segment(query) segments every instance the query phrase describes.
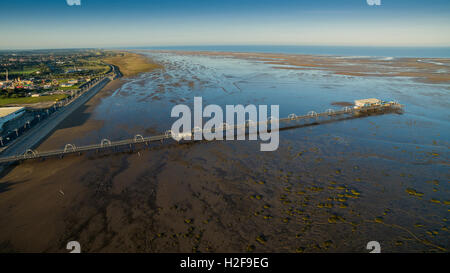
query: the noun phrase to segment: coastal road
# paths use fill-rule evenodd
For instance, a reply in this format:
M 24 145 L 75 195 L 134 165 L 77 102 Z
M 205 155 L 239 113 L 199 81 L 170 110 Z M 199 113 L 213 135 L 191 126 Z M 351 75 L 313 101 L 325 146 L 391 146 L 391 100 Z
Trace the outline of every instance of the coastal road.
M 84 93 L 81 96 L 71 103 L 59 110 L 48 118 L 39 123 L 28 131 L 9 146 L 1 153 L 1 156 L 11 156 L 25 153 L 29 149 L 33 149 L 43 141 L 47 136 L 51 134 L 56 127 L 66 118 L 78 108 L 83 105 L 101 90 L 109 81 L 111 80 L 107 77 L 97 83 Z

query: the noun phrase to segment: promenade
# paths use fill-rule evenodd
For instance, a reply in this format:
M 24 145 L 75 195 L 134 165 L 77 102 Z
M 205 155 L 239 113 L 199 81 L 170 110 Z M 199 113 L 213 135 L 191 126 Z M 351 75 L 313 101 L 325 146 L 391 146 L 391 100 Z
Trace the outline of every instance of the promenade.
M 78 108 L 83 105 L 101 90 L 106 84 L 110 82 L 110 78 L 107 77 L 99 81 L 88 90 L 86 91 L 75 100 L 67 105 L 61 108 L 55 113 L 48 118 L 42 121 L 21 136 L 14 142 L 2 151 L 0 155 L 6 157 L 25 153 L 28 149 L 32 149 L 38 146 L 47 136 L 51 134 L 58 125 L 66 118 Z

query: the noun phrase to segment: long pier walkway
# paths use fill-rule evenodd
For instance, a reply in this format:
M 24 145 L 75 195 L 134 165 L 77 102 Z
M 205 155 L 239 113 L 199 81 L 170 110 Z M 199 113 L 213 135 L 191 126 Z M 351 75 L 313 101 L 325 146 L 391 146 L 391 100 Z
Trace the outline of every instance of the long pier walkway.
M 161 142 L 167 139 L 174 139 L 178 140 L 186 136 L 186 132 L 181 135 L 173 135 L 170 129 L 163 134 L 146 137 L 137 134 L 134 138 L 117 141 L 111 141 L 108 139 L 103 139 L 100 143 L 86 146 L 77 146 L 73 144 L 66 144 L 64 148 L 50 151 L 36 151 L 28 148 L 24 153 L 4 157 L 0 157 L 0 164 L 7 164 L 30 159 L 43 159 L 51 157 L 61 157 L 70 154 L 79 154 L 90 151 L 97 151 L 107 149 L 114 149 L 123 146 L 138 144 L 144 144 L 148 146 L 151 142 Z M 340 110 L 329 109 L 323 112 L 319 113 L 311 111 L 304 115 L 291 114 L 287 117 L 278 119 L 279 123 L 295 122 L 304 121 L 314 123 L 321 119 L 332 119 L 346 116 L 355 117 L 366 116 L 371 113 L 376 113 L 380 114 L 385 113 L 397 112 L 402 110 L 403 105 L 395 102 L 389 102 L 378 105 L 370 106 L 358 108 L 346 107 Z M 247 128 L 265 123 L 268 125 L 274 121 L 269 119 L 268 121 L 258 122 L 247 121 L 245 124 L 241 124 L 230 126 L 224 123 L 221 128 L 215 129 L 225 132 L 236 129 Z M 188 135 L 193 136 L 194 133 L 202 130 L 199 128 L 194 128 Z

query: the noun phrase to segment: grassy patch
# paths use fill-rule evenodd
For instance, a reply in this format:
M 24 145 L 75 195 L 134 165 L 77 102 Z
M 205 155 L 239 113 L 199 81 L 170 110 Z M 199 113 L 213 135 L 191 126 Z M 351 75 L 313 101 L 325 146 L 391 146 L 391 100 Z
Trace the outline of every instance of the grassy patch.
M 0 98 L 0 106 L 3 106 L 13 104 L 30 104 L 44 102 L 48 102 L 52 101 L 61 100 L 67 97 L 67 95 L 63 94 L 58 94 L 56 95 L 45 96 L 35 97 L 29 97 L 9 98 Z
M 34 73 L 40 70 L 39 67 L 29 67 L 31 68 L 26 68 L 23 70 L 18 70 L 8 71 L 8 73 L 10 76 L 23 75 L 29 75 Z M 0 73 L 1 76 L 5 76 L 7 72 L 3 71 Z

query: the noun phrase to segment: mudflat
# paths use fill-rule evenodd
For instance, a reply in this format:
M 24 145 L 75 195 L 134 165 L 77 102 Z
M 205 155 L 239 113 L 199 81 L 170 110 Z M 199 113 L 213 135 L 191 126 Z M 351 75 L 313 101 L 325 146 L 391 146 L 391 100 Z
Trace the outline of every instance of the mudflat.
M 0 180 L 0 252 L 66 252 L 65 245 L 72 240 L 79 241 L 84 252 L 363 252 L 368 241 L 381 241 L 383 252 L 447 252 L 450 246 L 448 238 L 448 130 L 448 122 L 442 113 L 448 93 L 448 71 L 432 84 L 424 84 L 433 70 L 446 68 L 438 64 L 420 62 L 416 59 L 399 60 L 343 59 L 338 57 L 249 53 L 144 51 L 142 57 L 159 65 L 152 71 L 114 81 L 65 121 L 37 150 L 62 148 L 66 143 L 87 144 L 99 142 L 102 138 L 137 133 L 148 135 L 159 133 L 170 127 L 170 108 L 177 103 L 190 103 L 194 96 L 204 96 L 206 103 L 279 103 L 285 114 L 295 111 L 308 111 L 320 107 L 347 106 L 352 99 L 384 95 L 408 105 L 405 115 L 371 117 L 322 125 L 317 124 L 280 132 L 280 149 L 271 153 L 259 153 L 259 143 L 250 141 L 175 143 L 165 143 L 142 149 L 131 149 L 116 153 L 91 153 L 37 161 L 28 161 L 9 169 Z M 418 77 L 406 78 L 387 72 L 406 73 L 411 68 Z M 448 60 L 429 59 L 433 62 L 448 64 Z M 383 72 L 384 76 L 369 76 L 377 71 Z
M 328 71 L 335 74 L 351 76 L 378 77 L 410 77 L 417 81 L 428 83 L 450 83 L 450 75 L 448 70 L 450 66 L 450 59 L 444 58 L 407 58 L 359 57 L 331 56 L 288 54 L 258 53 L 215 52 L 207 51 L 177 51 L 177 54 L 204 56 L 223 56 L 261 61 L 272 65 L 277 69 L 304 70 L 317 70 Z M 170 52 L 172 51 L 162 50 L 160 52 Z

